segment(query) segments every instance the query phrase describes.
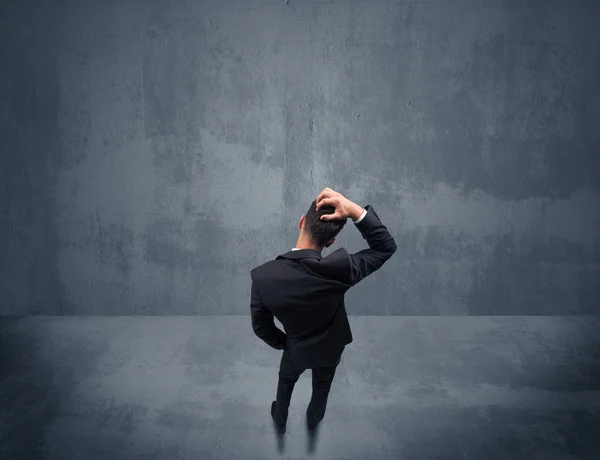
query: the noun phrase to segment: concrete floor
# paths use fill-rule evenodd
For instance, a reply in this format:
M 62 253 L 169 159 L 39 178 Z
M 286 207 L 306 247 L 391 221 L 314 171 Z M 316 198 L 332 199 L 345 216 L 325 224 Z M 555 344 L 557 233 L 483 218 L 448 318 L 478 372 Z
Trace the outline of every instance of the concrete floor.
M 350 317 L 355 339 L 345 352 L 334 381 L 327 413 L 314 440 L 305 433 L 304 411 L 310 397 L 310 371 L 301 376 L 292 399 L 287 434 L 276 437 L 269 414 L 270 402 L 274 399 L 280 355 L 253 335 L 249 317 L 217 316 L 212 317 L 50 317 L 4 318 L 0 320 L 0 456 L 1 460 L 140 459 L 269 459 L 273 458 L 372 459 L 599 459 L 600 451 L 600 317 Z

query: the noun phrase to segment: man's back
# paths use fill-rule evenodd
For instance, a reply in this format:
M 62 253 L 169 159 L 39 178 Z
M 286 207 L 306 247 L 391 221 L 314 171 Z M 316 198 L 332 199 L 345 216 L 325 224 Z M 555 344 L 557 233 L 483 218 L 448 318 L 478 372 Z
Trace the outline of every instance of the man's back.
M 365 206 L 366 214 L 362 220 L 355 225 L 370 247 L 352 255 L 343 247 L 322 258 L 319 249 L 304 249 L 288 252 L 252 270 L 251 275 L 253 286 L 264 308 L 271 312 L 282 323 L 287 335 L 287 345 L 296 359 L 307 363 L 315 360 L 317 356 L 336 352 L 353 340 L 345 309 L 344 296 L 347 290 L 378 269 L 396 252 L 396 243 L 371 206 Z

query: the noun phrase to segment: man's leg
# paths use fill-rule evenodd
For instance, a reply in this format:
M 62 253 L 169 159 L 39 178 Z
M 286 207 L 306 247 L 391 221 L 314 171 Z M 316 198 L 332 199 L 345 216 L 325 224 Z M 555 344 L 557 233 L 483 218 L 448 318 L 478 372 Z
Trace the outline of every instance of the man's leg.
M 315 426 L 324 418 L 328 397 L 333 379 L 335 375 L 336 370 L 341 358 L 341 352 L 339 356 L 332 364 L 321 366 L 312 370 L 312 386 L 313 390 L 311 399 L 307 410 L 307 414 L 309 427 Z
M 289 407 L 293 390 L 298 379 L 305 369 L 296 366 L 292 360 L 289 349 L 283 352 L 280 364 L 279 376 L 276 400 L 276 420 L 277 424 L 283 426 L 287 421 Z

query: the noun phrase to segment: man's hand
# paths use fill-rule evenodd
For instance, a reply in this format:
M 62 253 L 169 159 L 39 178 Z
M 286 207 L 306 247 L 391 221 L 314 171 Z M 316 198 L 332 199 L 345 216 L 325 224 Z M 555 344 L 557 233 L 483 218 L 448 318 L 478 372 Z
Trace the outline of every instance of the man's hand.
M 363 213 L 363 208 L 346 198 L 341 194 L 327 187 L 319 194 L 316 200 L 316 210 L 325 205 L 329 205 L 335 207 L 335 213 L 321 216 L 320 219 L 325 221 L 338 220 L 342 220 L 349 217 L 356 221 Z

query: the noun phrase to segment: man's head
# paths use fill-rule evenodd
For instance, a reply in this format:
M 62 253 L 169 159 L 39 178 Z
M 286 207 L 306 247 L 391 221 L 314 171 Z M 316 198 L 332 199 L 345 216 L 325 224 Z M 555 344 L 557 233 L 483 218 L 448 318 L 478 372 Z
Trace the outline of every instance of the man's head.
M 300 241 L 316 247 L 320 250 L 324 247 L 329 247 L 335 241 L 335 237 L 342 229 L 346 223 L 347 219 L 326 221 L 320 219 L 320 216 L 327 214 L 333 214 L 335 210 L 334 206 L 327 205 L 321 206 L 317 212 L 316 207 L 316 199 L 311 204 L 305 216 L 302 216 L 299 223 L 299 227 L 301 230 Z

